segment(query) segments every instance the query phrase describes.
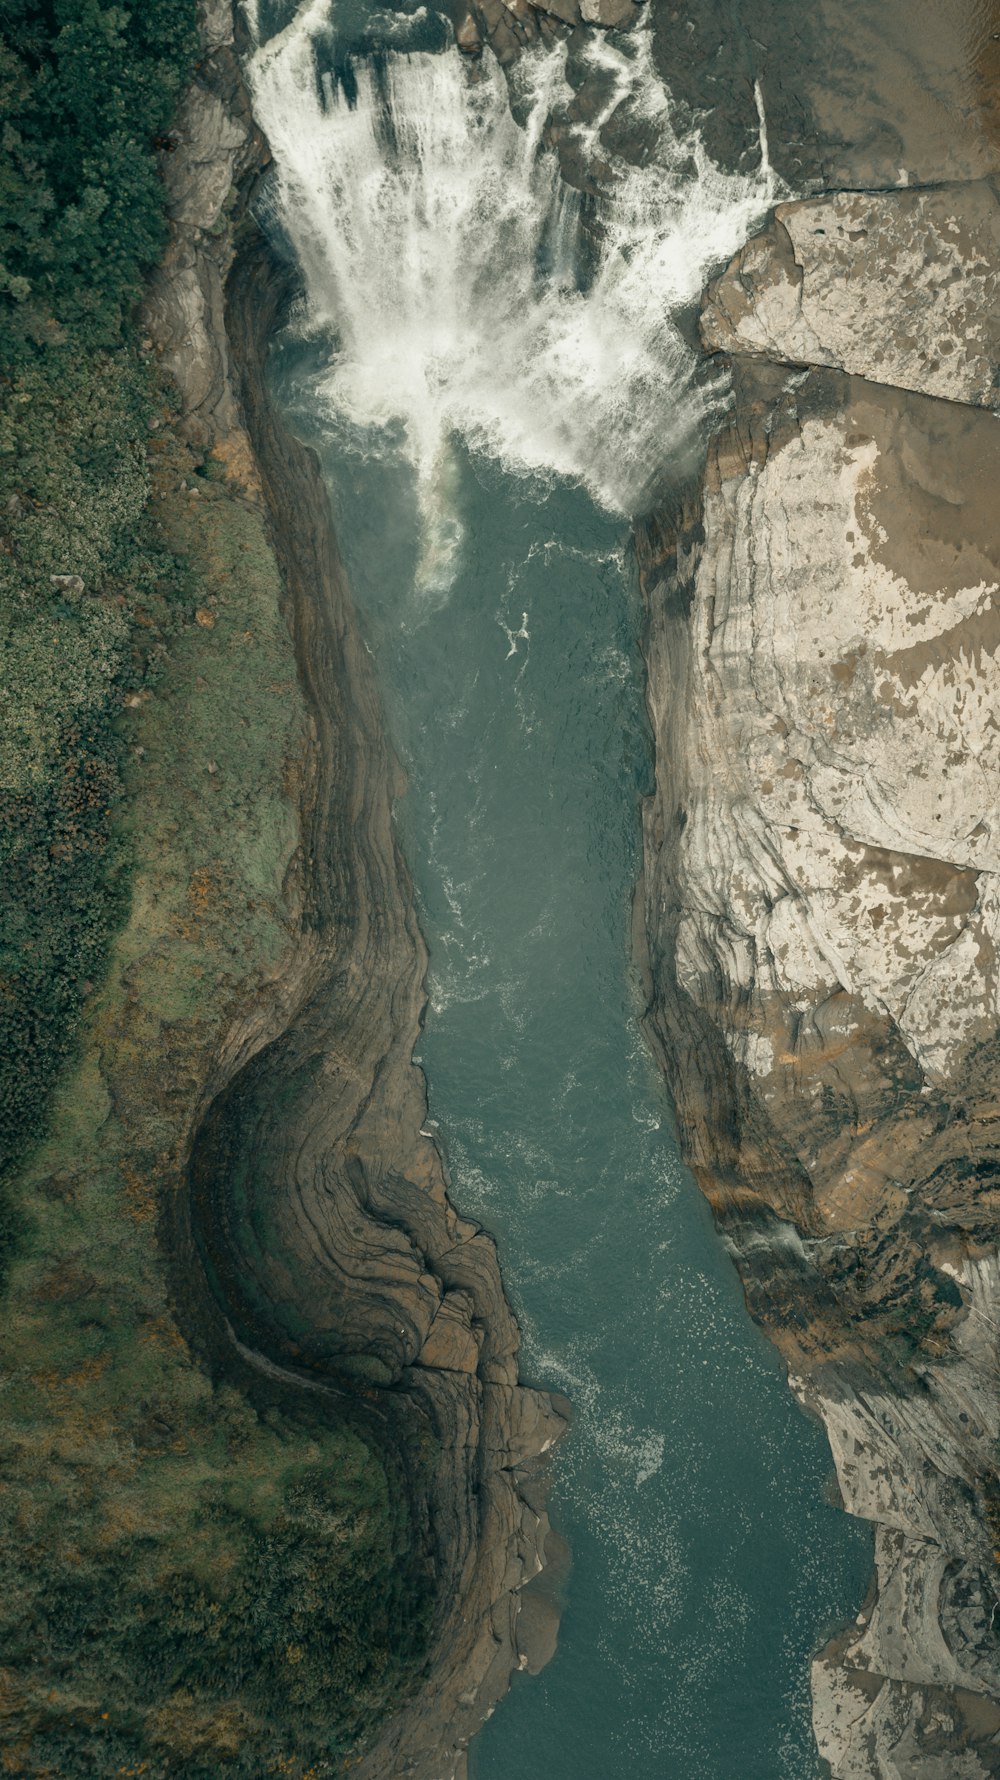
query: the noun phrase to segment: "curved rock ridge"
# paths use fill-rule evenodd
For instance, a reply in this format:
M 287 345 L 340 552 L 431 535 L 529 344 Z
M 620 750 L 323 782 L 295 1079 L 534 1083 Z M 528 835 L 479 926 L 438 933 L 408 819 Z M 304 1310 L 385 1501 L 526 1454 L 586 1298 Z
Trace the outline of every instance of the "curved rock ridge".
M 733 420 L 712 445 L 700 496 L 639 533 L 658 785 L 645 813 L 645 925 L 650 977 L 649 1028 L 673 1087 L 684 1146 L 740 1268 L 751 1309 L 785 1354 L 795 1394 L 826 1425 L 845 1507 L 876 1527 L 876 1584 L 857 1624 L 819 1655 L 813 1674 L 815 1734 L 836 1780 L 977 1780 L 1000 1773 L 1000 1479 L 1000 1265 L 1000 1001 L 997 852 L 1000 829 L 1000 436 L 994 415 L 996 202 L 977 184 L 941 193 L 853 193 L 783 208 L 709 291 L 701 326 L 706 344 L 733 352 Z
M 493 1240 L 451 1208 L 440 1153 L 426 1129 L 426 1086 L 411 1057 L 424 1013 L 426 954 L 391 819 L 403 783 L 384 730 L 373 672 L 334 542 L 327 497 L 315 459 L 287 433 L 269 403 L 263 372 L 268 344 L 296 290 L 293 273 L 276 262 L 248 214 L 250 191 L 268 152 L 250 118 L 228 5 L 212 0 L 201 14 L 206 55 L 183 107 L 165 173 L 171 198 L 172 243 L 147 301 L 147 327 L 181 394 L 180 434 L 213 454 L 268 516 L 309 724 L 308 748 L 292 768 L 301 831 L 285 894 L 297 917 L 288 952 L 233 1022 L 209 1069 L 190 1143 L 190 1196 L 177 1196 L 167 1231 L 183 1322 L 217 1371 L 311 1413 L 345 1415 L 378 1445 L 421 1533 L 435 1605 L 423 1683 L 355 1771 L 369 1780 L 447 1780 L 464 1772 L 466 1742 L 506 1688 L 513 1667 L 537 1666 L 551 1631 L 516 1637 L 521 1587 L 543 1568 L 548 1527 L 536 1462 L 566 1428 L 554 1399 L 518 1383 L 519 1332 L 504 1297 Z

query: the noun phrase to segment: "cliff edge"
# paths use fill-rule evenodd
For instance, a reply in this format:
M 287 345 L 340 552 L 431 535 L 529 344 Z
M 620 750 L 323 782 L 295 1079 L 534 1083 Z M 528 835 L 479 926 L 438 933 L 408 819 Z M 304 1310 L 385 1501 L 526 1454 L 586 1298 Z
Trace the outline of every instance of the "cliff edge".
M 786 1356 L 793 1391 L 827 1428 L 845 1508 L 875 1525 L 877 1582 L 857 1623 L 816 1659 L 813 1715 L 820 1750 L 837 1779 L 976 1780 L 1000 1772 L 1000 1647 L 997 1642 L 1000 1277 L 997 1255 L 1000 1086 L 997 859 L 1000 794 L 1000 562 L 996 300 L 1000 213 L 991 183 L 975 180 L 910 191 L 835 192 L 783 206 L 708 292 L 700 325 L 706 350 L 730 355 L 736 395 L 731 422 L 713 443 L 699 498 L 647 526 L 639 537 L 658 786 L 645 814 L 645 921 L 650 967 L 649 1030 L 670 1078 L 686 1153 L 738 1264 L 752 1311 Z
M 228 1030 L 191 1137 L 191 1200 L 178 1202 L 177 1246 L 193 1245 L 241 1354 L 306 1397 L 318 1387 L 365 1403 L 368 1426 L 400 1456 L 430 1572 L 433 1600 L 422 1688 L 384 1728 L 359 1773 L 440 1777 L 456 1772 L 466 1740 L 506 1687 L 511 1669 L 534 1658 L 517 1644 L 518 1588 L 542 1568 L 547 1523 L 524 1472 L 565 1428 L 551 1399 L 518 1383 L 519 1332 L 505 1300 L 493 1241 L 452 1209 L 437 1148 L 426 1132 L 425 1081 L 411 1059 L 423 1016 L 426 955 L 392 821 L 392 800 L 404 787 L 384 730 L 377 690 L 332 533 L 327 497 L 315 459 L 286 432 L 268 400 L 264 369 L 268 347 L 296 290 L 288 268 L 275 263 L 241 196 L 232 266 L 212 235 L 235 175 L 251 179 L 263 156 L 249 120 L 222 7 L 214 6 L 206 23 L 214 49 L 185 105 L 177 147 L 165 165 L 176 235 L 152 296 L 150 316 L 182 394 L 182 430 L 232 460 L 260 491 L 279 571 L 309 731 L 299 766 L 298 935 L 282 975 L 280 1006 L 256 1003 Z
M 412 1051 L 423 1015 L 426 957 L 390 815 L 401 785 L 314 459 L 283 430 L 267 402 L 264 357 L 292 293 L 251 218 L 248 198 L 268 152 L 250 118 L 226 0 L 204 0 L 200 58 L 171 130 L 159 143 L 170 230 L 166 254 L 149 284 L 133 352 L 148 364 L 158 398 L 132 441 L 157 567 L 133 602 L 155 671 L 117 693 L 124 784 L 114 832 L 129 855 L 128 892 L 103 979 L 86 983 L 82 1045 L 56 1089 L 46 1136 L 13 1183 L 19 1230 L 5 1300 L 4 1668 L 0 1680 L 2 1765 L 24 1775 L 143 1772 L 155 1779 L 355 1772 L 372 1780 L 448 1780 L 464 1772 L 466 1743 L 519 1667 L 536 1665 L 547 1639 L 519 1620 L 520 1590 L 543 1566 L 547 1526 L 536 1462 L 566 1425 L 551 1399 L 518 1383 L 518 1339 L 490 1238 L 451 1207 Z

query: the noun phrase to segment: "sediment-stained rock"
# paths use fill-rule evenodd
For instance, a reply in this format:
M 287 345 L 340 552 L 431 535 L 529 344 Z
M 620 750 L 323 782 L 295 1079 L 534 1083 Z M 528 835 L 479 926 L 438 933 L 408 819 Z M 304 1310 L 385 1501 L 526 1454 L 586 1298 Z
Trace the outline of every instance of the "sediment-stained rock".
M 180 434 L 218 459 L 268 515 L 311 733 L 295 772 L 300 840 L 286 890 L 298 924 L 265 989 L 239 1007 L 207 1068 L 190 1137 L 190 1194 L 174 1194 L 165 1227 L 184 1330 L 215 1370 L 251 1389 L 256 1375 L 284 1402 L 345 1414 L 379 1446 L 421 1532 L 436 1603 L 424 1688 L 400 1710 L 357 1772 L 371 1780 L 446 1780 L 464 1770 L 464 1746 L 521 1661 L 516 1634 L 520 1587 L 543 1567 L 547 1523 L 531 1468 L 566 1425 L 551 1399 L 518 1383 L 518 1331 L 504 1296 L 493 1241 L 450 1206 L 440 1155 L 425 1126 L 425 1082 L 411 1059 L 423 1013 L 426 956 L 391 818 L 401 776 L 385 734 L 375 681 L 333 539 L 327 496 L 314 458 L 285 431 L 267 399 L 263 363 L 294 287 L 247 216 L 248 191 L 267 149 L 253 128 L 234 50 L 231 12 L 215 0 L 203 16 L 208 55 L 182 108 L 166 168 L 172 203 L 172 243 L 147 301 L 147 329 L 181 394 Z
M 706 348 L 782 362 L 837 367 L 882 383 L 995 409 L 1000 403 L 997 375 L 1000 368 L 1000 205 L 991 186 L 986 181 L 913 191 L 849 193 L 778 206 L 769 229 L 748 243 L 714 288 L 701 320 Z
M 773 0 L 701 0 L 696 8 L 683 9 L 672 2 L 651 7 L 656 60 L 676 104 L 694 118 L 710 156 L 725 167 L 757 166 L 759 122 L 754 101 L 754 82 L 759 82 L 774 167 L 795 194 L 925 186 L 990 177 L 996 170 L 1000 57 L 1000 6 L 993 0 L 819 0 L 807 7 L 776 5 Z
M 813 1690 L 818 1743 L 838 1780 L 919 1780 L 1000 1773 L 997 1472 L 1000 1275 L 997 1268 L 1000 1101 L 995 837 L 1000 816 L 1000 533 L 995 522 L 1000 440 L 992 413 L 993 291 L 998 268 L 992 194 L 975 185 L 959 193 L 849 195 L 787 208 L 709 292 L 702 326 L 707 343 L 736 351 L 734 419 L 712 446 L 700 498 L 687 510 L 645 527 L 639 545 L 648 613 L 649 703 L 656 737 L 657 790 L 647 809 L 645 903 L 650 972 L 650 1031 L 669 1071 L 686 1150 L 742 1272 L 751 1308 L 786 1355 L 796 1395 L 826 1423 L 845 1507 L 876 1525 L 876 1591 L 857 1625 L 817 1659 Z M 880 280 L 899 306 L 894 324 L 865 323 L 885 305 Z M 904 266 L 914 269 L 913 304 L 897 284 Z M 939 351 L 955 316 L 956 352 Z

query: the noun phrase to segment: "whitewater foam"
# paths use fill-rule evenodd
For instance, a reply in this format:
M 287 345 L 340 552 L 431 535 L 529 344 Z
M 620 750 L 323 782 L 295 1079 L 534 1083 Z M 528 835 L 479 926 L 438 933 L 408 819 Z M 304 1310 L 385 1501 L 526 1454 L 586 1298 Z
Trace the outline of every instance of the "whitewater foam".
M 650 501 L 660 473 L 722 396 L 719 386 L 701 376 L 676 324 L 677 314 L 696 299 L 709 269 L 732 255 L 774 199 L 777 188 L 761 131 L 761 166 L 750 176 L 727 174 L 713 164 L 697 133 L 676 134 L 668 94 L 655 70 L 647 30 L 612 41 L 596 33 L 583 53 L 603 93 L 588 124 L 570 121 L 565 46 L 525 54 L 509 76 L 521 125 L 514 120 L 506 78 L 490 58 L 472 71 L 457 51 L 386 55 L 334 72 L 336 47 L 330 0 L 306 0 L 288 26 L 254 53 L 248 70 L 256 111 L 272 146 L 276 169 L 272 202 L 301 262 L 308 329 L 332 348 L 315 393 L 320 410 L 357 451 L 403 453 L 413 466 L 424 532 L 419 579 L 428 587 L 448 585 L 462 537 L 454 500 L 451 442 L 456 436 L 509 471 L 579 481 L 606 510 L 634 516 Z M 580 197 L 564 184 L 545 136 L 551 122 L 575 135 L 602 177 L 583 252 Z M 654 124 L 657 148 L 643 166 L 631 165 L 601 143 L 610 120 Z

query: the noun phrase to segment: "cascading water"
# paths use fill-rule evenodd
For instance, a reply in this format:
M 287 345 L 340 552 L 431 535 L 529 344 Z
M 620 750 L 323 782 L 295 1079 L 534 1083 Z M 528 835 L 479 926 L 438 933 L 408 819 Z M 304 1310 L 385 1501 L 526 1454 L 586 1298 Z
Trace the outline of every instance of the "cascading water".
M 674 319 L 698 297 L 709 268 L 731 256 L 775 197 L 762 120 L 760 169 L 751 177 L 727 174 L 711 163 L 696 132 L 679 138 L 672 125 L 668 95 L 653 68 L 648 31 L 637 32 L 617 45 L 595 36 L 584 56 L 601 92 L 589 123 L 569 125 L 565 46 L 523 56 L 507 80 L 491 58 L 473 70 L 455 53 L 390 54 L 333 76 L 334 29 L 327 0 L 309 0 L 283 32 L 257 51 L 249 69 L 256 110 L 276 155 L 278 211 L 305 274 L 307 327 L 332 343 L 332 356 L 314 394 L 332 423 L 353 428 L 357 445 L 381 450 L 392 433 L 414 467 L 426 536 L 420 577 L 429 585 L 448 584 L 459 537 L 449 496 L 450 442 L 456 435 L 509 470 L 579 481 L 607 511 L 632 515 L 647 509 L 663 464 L 676 459 L 722 394 L 719 380 L 702 377 Z M 574 131 L 579 151 L 601 172 L 582 251 L 579 195 L 564 184 L 545 134 L 551 125 Z M 654 140 L 643 165 L 631 164 L 601 144 L 611 120 Z
M 701 378 L 678 321 L 712 267 L 739 245 L 775 192 L 762 132 L 760 166 L 750 178 L 723 174 L 674 124 L 645 31 L 525 56 L 508 84 L 488 59 L 471 69 L 454 52 L 399 54 L 407 15 L 353 18 L 345 43 L 377 35 L 383 50 L 369 62 L 340 55 L 326 0 L 312 0 L 256 49 L 250 69 L 257 110 L 276 156 L 269 212 L 302 263 L 306 298 L 273 354 L 273 387 L 295 426 L 321 452 L 352 587 L 361 606 L 410 787 L 397 816 L 431 950 L 430 1006 L 421 1048 L 432 1107 L 453 1164 L 455 1203 L 496 1231 L 530 1376 L 571 1396 L 576 1422 L 554 1465 L 552 1510 L 575 1555 L 557 1659 L 496 1714 L 472 1747 L 476 1780 L 815 1780 L 807 1663 L 821 1633 L 857 1605 L 869 1568 L 866 1541 L 820 1497 L 826 1446 L 793 1405 L 772 1349 L 746 1318 L 738 1283 L 674 1147 L 660 1084 L 639 1036 L 628 952 L 630 898 L 639 868 L 638 797 L 650 774 L 625 518 L 643 508 L 663 469 L 694 455 L 726 388 Z M 561 184 L 550 142 L 561 132 L 564 155 L 596 185 L 585 201 Z

